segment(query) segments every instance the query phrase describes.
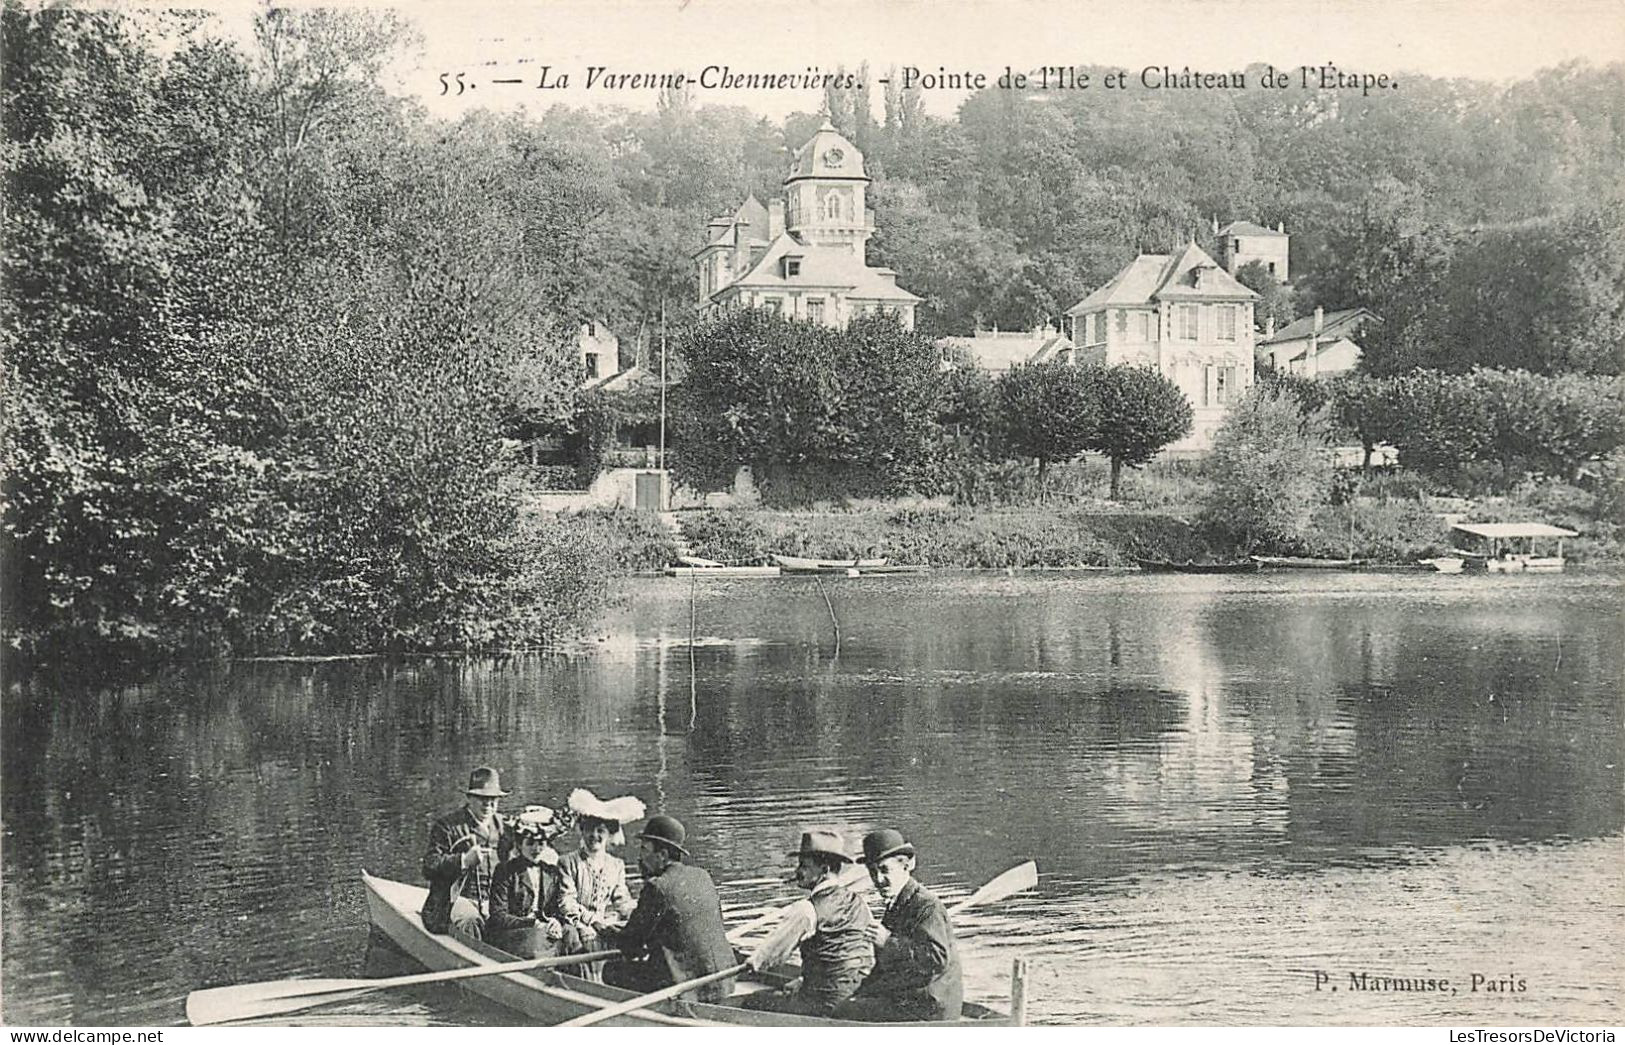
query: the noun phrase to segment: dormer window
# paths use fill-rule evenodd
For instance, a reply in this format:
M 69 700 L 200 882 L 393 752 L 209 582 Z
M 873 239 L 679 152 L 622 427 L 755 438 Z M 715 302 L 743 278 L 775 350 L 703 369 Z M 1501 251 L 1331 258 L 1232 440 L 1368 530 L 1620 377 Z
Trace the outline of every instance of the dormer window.
M 785 257 L 783 260 L 783 274 L 786 278 L 799 276 L 801 272 L 801 259 L 794 257 Z

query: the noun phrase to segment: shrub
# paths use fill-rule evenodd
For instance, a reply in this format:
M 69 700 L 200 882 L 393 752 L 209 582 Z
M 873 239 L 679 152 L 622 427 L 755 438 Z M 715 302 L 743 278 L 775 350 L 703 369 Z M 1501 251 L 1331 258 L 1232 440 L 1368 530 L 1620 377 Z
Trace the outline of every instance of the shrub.
M 1218 434 L 1206 467 L 1214 486 L 1203 512 L 1204 521 L 1220 533 L 1228 534 L 1248 552 L 1261 545 L 1293 545 L 1302 539 L 1316 511 L 1329 500 L 1331 467 L 1326 426 L 1318 417 L 1305 418 L 1292 396 L 1267 386 L 1255 386 L 1230 412 Z

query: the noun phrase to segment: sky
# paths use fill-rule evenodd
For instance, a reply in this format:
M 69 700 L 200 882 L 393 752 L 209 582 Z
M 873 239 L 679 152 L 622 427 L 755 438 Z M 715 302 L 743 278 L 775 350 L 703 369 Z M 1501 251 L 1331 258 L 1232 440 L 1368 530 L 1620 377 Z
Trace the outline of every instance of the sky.
M 740 72 L 831 72 L 867 61 L 875 75 L 912 66 L 924 73 L 984 74 L 992 84 L 1007 65 L 1015 69 L 1092 64 L 1124 67 L 1129 90 L 1143 90 L 1139 71 L 1148 66 L 1226 73 L 1263 61 L 1288 69 L 1330 63 L 1349 73 L 1388 74 L 1404 86 L 1404 72 L 1505 82 L 1569 60 L 1625 61 L 1625 4 L 1617 0 L 1333 0 L 1006 0 L 597 0 L 543 0 L 529 3 L 416 1 L 392 5 L 421 28 L 422 49 L 390 72 L 396 90 L 418 97 L 436 115 L 454 117 L 475 107 L 541 109 L 552 103 L 653 108 L 658 91 L 652 87 L 605 88 L 601 77 L 588 87 L 589 67 L 616 73 L 682 73 L 699 79 L 709 66 Z M 775 120 L 793 111 L 817 111 L 821 89 L 724 89 L 695 85 L 696 103 L 739 105 Z M 949 116 L 969 91 L 946 87 L 926 91 L 926 108 Z M 242 18 L 249 7 L 221 7 L 227 18 Z M 551 83 L 564 86 L 539 88 L 544 65 Z

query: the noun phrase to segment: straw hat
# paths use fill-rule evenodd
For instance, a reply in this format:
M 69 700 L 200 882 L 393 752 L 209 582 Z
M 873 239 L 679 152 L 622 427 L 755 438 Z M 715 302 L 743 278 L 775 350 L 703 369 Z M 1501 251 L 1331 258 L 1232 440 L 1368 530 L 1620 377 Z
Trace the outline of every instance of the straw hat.
M 642 819 L 647 809 L 642 801 L 633 796 L 623 796 L 607 801 L 599 799 L 589 789 L 577 788 L 570 793 L 567 800 L 568 809 L 579 818 L 590 818 L 611 823 L 615 828 L 610 840 L 613 844 L 624 844 L 626 838 L 620 827 L 626 823 Z

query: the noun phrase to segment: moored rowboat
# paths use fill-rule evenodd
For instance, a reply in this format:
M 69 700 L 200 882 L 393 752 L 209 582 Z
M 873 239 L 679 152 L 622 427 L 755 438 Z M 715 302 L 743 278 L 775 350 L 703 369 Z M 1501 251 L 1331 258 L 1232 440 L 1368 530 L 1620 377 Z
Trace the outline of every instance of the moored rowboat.
M 785 572 L 805 572 L 838 571 L 884 567 L 888 561 L 884 558 L 844 559 L 821 559 L 775 554 L 771 557 Z
M 371 924 L 399 949 L 431 970 L 447 970 L 512 961 L 513 956 L 459 936 L 429 934 L 418 915 L 427 893 L 425 888 L 363 874 Z M 633 992 L 550 971 L 532 974 L 521 972 L 475 977 L 462 981 L 464 987 L 536 1023 L 552 1025 L 637 997 Z M 606 1026 L 706 1026 L 729 1025 L 783 1026 L 858 1026 L 851 1022 L 740 1009 L 731 1004 L 667 1003 L 647 1009 L 629 1012 L 604 1022 Z M 929 1024 L 934 1027 L 1011 1025 L 1010 1018 L 982 1006 L 966 1003 L 962 1020 Z M 737 997 L 769 986 L 766 982 L 741 980 Z

